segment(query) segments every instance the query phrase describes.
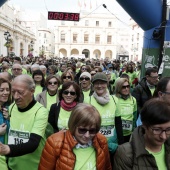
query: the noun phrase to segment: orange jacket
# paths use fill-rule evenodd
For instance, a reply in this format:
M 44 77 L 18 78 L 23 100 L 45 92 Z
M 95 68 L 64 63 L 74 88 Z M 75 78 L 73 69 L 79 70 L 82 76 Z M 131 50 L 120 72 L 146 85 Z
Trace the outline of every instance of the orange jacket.
M 73 137 L 70 132 L 69 130 L 65 132 L 61 131 L 50 136 L 47 140 L 41 156 L 39 167 L 39 170 L 74 170 L 74 167 L 76 159 L 75 155 L 73 152 L 73 148 L 76 146 L 77 142 Z M 96 166 L 97 170 L 111 170 L 110 158 L 106 138 L 102 135 L 103 134 L 97 133 L 95 137 L 93 139 L 93 145 L 96 150 L 96 157 L 97 155 L 96 162 Z

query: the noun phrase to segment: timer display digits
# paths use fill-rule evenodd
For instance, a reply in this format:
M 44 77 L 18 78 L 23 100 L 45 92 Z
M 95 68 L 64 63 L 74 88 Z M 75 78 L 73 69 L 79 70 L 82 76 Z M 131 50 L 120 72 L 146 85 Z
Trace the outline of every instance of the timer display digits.
M 49 11 L 48 14 L 48 20 L 58 20 L 73 21 L 79 21 L 80 14 L 78 13 L 74 13 L 60 12 L 55 12 Z

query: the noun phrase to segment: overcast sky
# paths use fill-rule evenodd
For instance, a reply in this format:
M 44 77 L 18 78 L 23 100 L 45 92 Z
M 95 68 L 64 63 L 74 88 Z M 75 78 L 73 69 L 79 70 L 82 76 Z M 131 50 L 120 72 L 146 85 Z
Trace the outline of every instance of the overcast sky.
M 81 10 L 87 10 L 89 13 L 93 11 L 99 13 L 109 13 L 108 10 L 114 15 L 118 17 L 121 20 L 127 23 L 130 17 L 116 1 L 117 0 L 9 0 L 10 2 L 16 6 L 20 7 L 27 10 L 32 10 L 40 12 L 46 17 L 47 17 L 47 13 L 48 11 L 52 11 L 71 12 L 78 12 Z M 106 9 L 101 5 L 104 4 L 107 6 L 107 9 Z

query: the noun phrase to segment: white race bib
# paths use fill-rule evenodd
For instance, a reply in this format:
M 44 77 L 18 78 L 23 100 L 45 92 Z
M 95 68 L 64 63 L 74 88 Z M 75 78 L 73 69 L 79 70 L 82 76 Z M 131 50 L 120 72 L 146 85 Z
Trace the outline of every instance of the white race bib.
M 114 135 L 114 126 L 110 126 L 112 125 L 108 126 L 101 126 L 100 131 L 99 132 L 104 135 L 104 136 L 108 138 L 109 137 L 115 136 Z
M 18 145 L 19 144 L 28 142 L 30 137 L 30 133 L 29 132 L 25 132 L 14 130 L 9 130 L 8 139 L 8 144 Z
M 123 130 L 133 131 L 132 130 L 132 121 L 128 120 L 122 120 L 122 126 Z

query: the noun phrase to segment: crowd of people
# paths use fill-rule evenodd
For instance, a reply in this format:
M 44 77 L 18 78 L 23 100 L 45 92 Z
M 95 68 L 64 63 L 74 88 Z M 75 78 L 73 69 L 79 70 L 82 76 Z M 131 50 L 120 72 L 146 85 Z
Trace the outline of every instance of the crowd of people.
M 147 69 L 143 78 L 141 75 L 141 63 L 135 63 L 131 61 L 124 61 L 104 59 L 91 59 L 57 58 L 50 60 L 43 58 L 25 58 L 15 57 L 13 58 L 0 58 L 0 66 L 1 70 L 0 75 L 0 170 L 88 170 L 142 170 L 147 169 L 170 170 L 170 101 L 169 97 L 170 93 L 170 77 L 159 78 L 157 67 Z

